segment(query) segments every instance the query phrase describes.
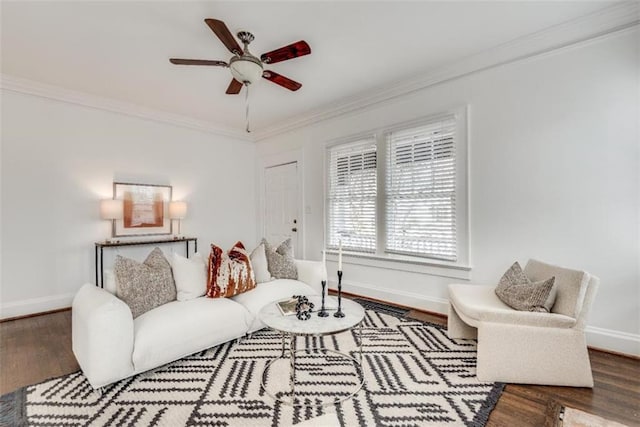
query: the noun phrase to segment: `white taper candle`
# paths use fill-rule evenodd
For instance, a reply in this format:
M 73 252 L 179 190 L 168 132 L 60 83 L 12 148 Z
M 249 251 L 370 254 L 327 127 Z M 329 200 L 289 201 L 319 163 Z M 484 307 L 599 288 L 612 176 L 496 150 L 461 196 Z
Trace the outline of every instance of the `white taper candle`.
M 338 262 L 338 271 L 342 271 L 342 243 L 340 239 L 339 241 L 339 245 Z
M 322 265 L 323 273 L 322 280 L 327 281 L 327 277 L 326 260 L 326 250 L 323 250 L 322 253 Z

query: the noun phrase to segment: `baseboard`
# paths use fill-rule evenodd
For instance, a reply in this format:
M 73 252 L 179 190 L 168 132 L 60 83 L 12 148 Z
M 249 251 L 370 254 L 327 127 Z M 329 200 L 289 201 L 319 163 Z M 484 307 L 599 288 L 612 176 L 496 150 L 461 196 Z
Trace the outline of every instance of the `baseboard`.
M 39 313 L 71 307 L 74 293 L 59 295 L 49 296 L 11 302 L 0 304 L 0 319 L 6 319 Z
M 408 307 L 439 314 L 447 315 L 449 303 L 447 299 L 421 295 L 409 292 L 389 289 L 352 281 L 343 281 L 343 291 L 346 287 L 348 292 Z M 587 326 L 586 331 L 587 343 L 589 347 L 633 357 L 640 357 L 640 335 L 597 327 Z M 337 282 L 329 282 L 329 288 L 337 291 Z
M 58 313 L 71 310 L 71 307 L 65 307 L 63 308 L 55 309 L 42 312 L 26 314 L 12 317 L 0 318 L 0 323 L 8 322 L 25 319 L 52 314 Z
M 585 331 L 588 345 L 593 348 L 628 355 L 636 357 L 640 357 L 640 335 L 591 326 L 587 326 Z
M 350 281 L 343 281 L 343 290 L 345 286 L 350 293 L 356 294 L 408 307 L 439 314 L 447 314 L 449 303 L 447 299 L 427 296 L 405 291 L 393 290 L 362 283 Z M 330 289 L 337 290 L 337 283 L 331 281 L 329 284 Z

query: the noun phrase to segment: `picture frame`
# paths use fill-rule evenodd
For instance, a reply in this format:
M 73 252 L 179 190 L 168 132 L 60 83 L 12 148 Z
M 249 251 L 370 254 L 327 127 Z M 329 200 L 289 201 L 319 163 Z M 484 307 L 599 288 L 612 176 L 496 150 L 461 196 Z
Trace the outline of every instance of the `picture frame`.
M 143 184 L 118 182 L 114 182 L 113 187 L 114 199 L 123 200 L 123 212 L 122 219 L 115 219 L 112 231 L 112 237 L 167 235 L 172 234 L 172 222 L 169 217 L 169 203 L 172 199 L 172 187 L 167 185 Z

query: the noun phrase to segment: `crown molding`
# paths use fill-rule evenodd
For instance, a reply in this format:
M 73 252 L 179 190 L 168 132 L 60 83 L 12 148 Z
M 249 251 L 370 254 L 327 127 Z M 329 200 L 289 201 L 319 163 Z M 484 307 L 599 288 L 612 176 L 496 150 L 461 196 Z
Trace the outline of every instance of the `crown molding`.
M 0 74 L 0 89 L 59 101 L 126 115 L 185 128 L 246 141 L 254 142 L 253 136 L 237 130 L 222 127 L 217 124 L 167 112 L 153 109 L 109 98 L 103 97 L 31 80 L 12 76 L 5 74 Z
M 371 91 L 342 99 L 267 127 L 254 133 L 255 142 L 319 122 L 354 112 L 365 110 L 384 102 L 419 91 L 438 84 L 503 65 L 534 58 L 573 48 L 624 32 L 636 29 L 640 24 L 640 3 L 633 1 L 624 1 L 584 16 L 545 29 L 497 46 L 454 63 L 430 70 L 412 79 L 400 81 L 379 87 Z

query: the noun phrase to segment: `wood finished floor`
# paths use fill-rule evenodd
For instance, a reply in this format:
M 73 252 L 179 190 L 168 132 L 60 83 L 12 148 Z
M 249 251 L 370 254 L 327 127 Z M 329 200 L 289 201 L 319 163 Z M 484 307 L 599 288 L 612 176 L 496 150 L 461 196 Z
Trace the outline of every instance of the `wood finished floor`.
M 590 354 L 595 383 L 594 389 L 580 388 L 540 386 L 507 385 L 490 417 L 488 426 L 554 426 L 551 414 L 559 404 L 565 405 L 631 426 L 640 426 L 640 361 L 633 359 L 592 350 Z M 0 395 L 21 387 L 75 371 L 79 369 L 71 348 L 71 310 L 0 323 Z M 444 318 L 413 310 L 408 315 L 416 319 L 441 324 L 447 323 Z

